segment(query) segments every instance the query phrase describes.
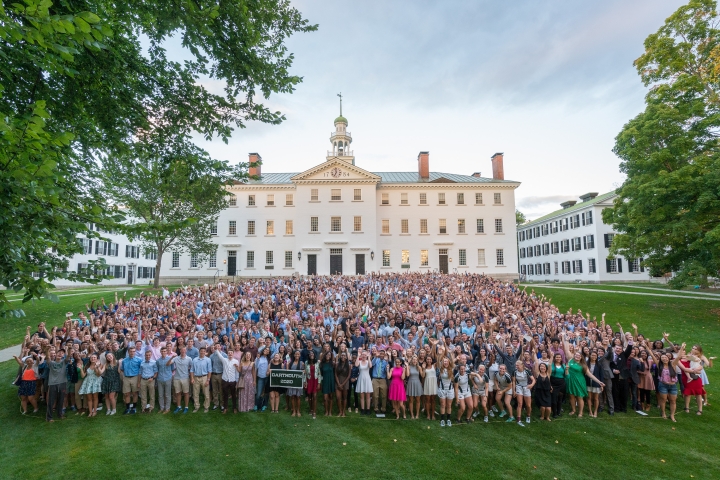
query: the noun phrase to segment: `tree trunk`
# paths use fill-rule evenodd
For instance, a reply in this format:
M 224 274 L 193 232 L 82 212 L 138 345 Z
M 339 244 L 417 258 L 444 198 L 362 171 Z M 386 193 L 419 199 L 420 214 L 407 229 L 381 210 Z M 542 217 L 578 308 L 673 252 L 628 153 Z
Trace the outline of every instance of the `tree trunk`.
M 162 249 L 158 248 L 157 251 L 156 267 L 153 286 L 157 289 L 159 286 L 159 281 L 162 261 L 162 257 L 163 253 Z

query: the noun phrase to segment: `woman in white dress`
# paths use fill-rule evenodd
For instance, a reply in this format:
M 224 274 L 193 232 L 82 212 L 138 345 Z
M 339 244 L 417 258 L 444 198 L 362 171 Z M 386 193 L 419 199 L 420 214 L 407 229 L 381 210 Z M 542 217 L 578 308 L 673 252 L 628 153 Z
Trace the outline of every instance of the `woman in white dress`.
M 373 391 L 372 382 L 370 375 L 370 363 L 367 351 L 360 347 L 358 350 L 358 358 L 356 361 L 355 366 L 359 368 L 360 374 L 355 388 L 356 393 L 360 394 L 360 400 L 361 414 L 369 415 L 370 411 L 371 395 Z
M 424 365 L 421 365 L 421 374 L 424 380 L 423 390 L 423 394 L 425 398 L 425 411 L 428 420 L 435 420 L 435 399 L 437 395 L 437 383 L 436 370 L 433 363 L 433 359 L 430 355 L 425 358 Z

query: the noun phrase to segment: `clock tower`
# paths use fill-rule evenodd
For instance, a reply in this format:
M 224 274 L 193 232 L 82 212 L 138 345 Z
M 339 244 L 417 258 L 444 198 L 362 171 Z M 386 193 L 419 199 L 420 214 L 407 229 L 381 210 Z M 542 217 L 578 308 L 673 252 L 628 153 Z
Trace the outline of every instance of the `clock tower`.
M 342 94 L 337 94 L 340 98 L 340 115 L 334 121 L 335 131 L 331 133 L 330 141 L 333 149 L 327 152 L 327 161 L 337 158 L 354 165 L 355 161 L 353 153 L 350 149 L 350 145 L 352 141 L 351 133 L 347 131 L 348 120 L 342 115 Z

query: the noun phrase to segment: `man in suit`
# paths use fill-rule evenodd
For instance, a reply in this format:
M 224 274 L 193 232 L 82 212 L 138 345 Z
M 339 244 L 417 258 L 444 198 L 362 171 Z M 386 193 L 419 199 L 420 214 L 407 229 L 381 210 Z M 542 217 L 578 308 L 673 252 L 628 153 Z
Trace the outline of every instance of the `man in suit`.
M 638 398 L 639 372 L 643 372 L 645 368 L 644 364 L 637 359 L 638 349 L 633 348 L 627 362 L 629 365 L 628 378 L 628 383 L 631 394 L 631 404 L 634 411 L 642 415 L 647 415 L 647 413 L 643 411 Z
M 603 401 L 600 406 L 600 412 L 605 404 L 607 402 L 609 415 L 614 415 L 613 381 L 606 381 L 605 387 L 601 393 Z M 604 347 L 600 347 L 599 354 L 599 363 L 602 369 L 604 379 L 614 379 L 614 376 L 610 362 L 606 355 L 606 352 L 613 350 L 608 347 L 607 351 Z
M 633 340 L 629 340 L 627 347 L 624 351 L 621 345 L 616 345 L 608 351 L 605 357 L 610 363 L 612 374 L 611 380 L 614 406 L 614 411 L 623 412 L 627 412 L 628 388 L 628 384 L 627 380 L 630 376 L 630 371 L 628 361 L 632 351 Z

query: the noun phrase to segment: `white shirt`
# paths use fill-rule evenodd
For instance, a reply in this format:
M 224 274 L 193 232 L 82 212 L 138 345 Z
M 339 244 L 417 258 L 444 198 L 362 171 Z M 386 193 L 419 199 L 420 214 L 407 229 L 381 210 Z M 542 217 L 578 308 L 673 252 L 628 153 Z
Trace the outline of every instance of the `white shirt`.
M 239 362 L 234 358 L 228 359 L 221 355 L 221 360 L 223 364 L 222 380 L 229 382 L 236 382 L 238 378 L 239 374 L 235 366 L 239 366 Z

